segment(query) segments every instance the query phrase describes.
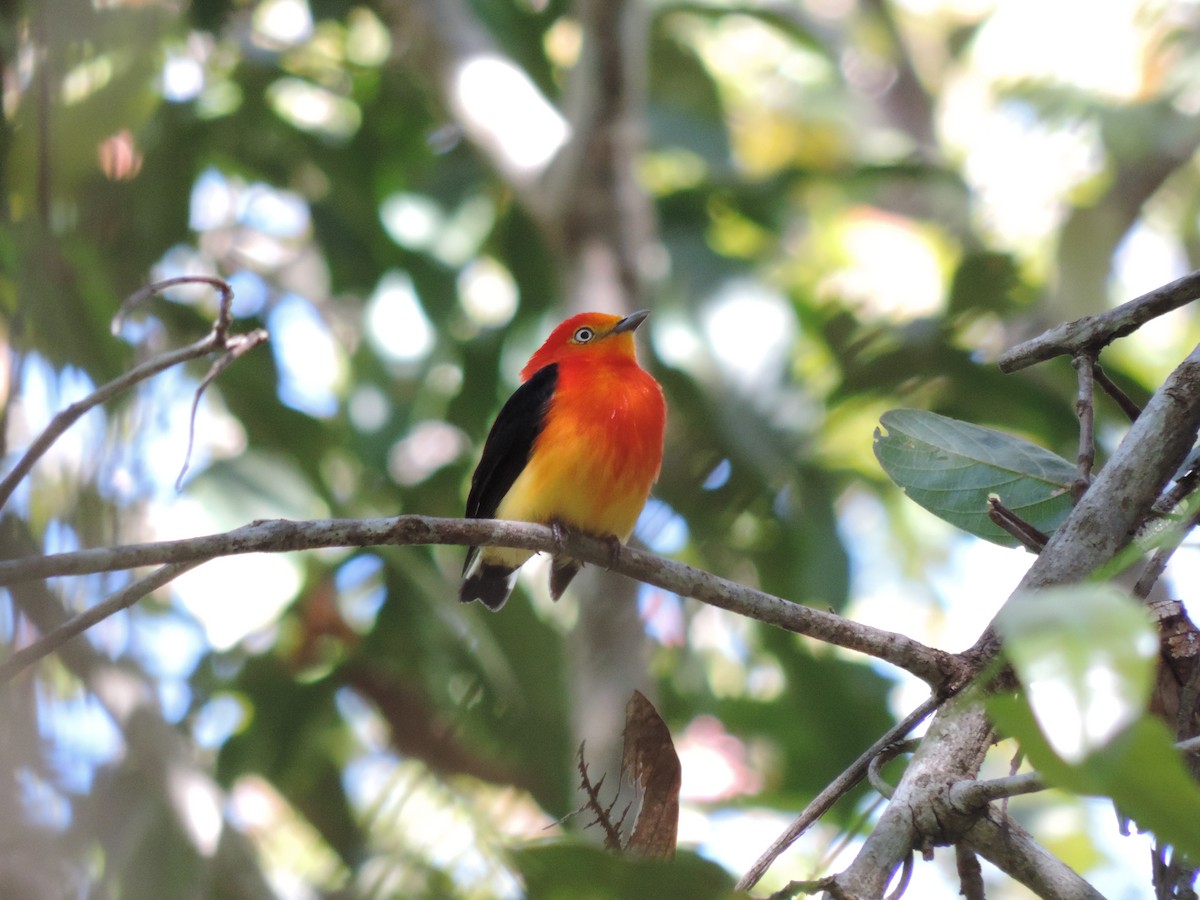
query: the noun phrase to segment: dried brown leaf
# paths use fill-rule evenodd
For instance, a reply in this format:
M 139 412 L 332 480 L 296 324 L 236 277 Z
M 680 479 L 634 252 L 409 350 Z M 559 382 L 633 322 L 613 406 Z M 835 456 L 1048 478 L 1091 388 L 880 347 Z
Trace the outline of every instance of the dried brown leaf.
M 646 856 L 669 859 L 674 857 L 677 838 L 681 781 L 681 765 L 668 729 L 655 708 L 642 693 L 635 691 L 627 705 L 622 769 L 632 777 L 642 793 L 642 804 L 632 833 L 626 845 L 625 850 Z

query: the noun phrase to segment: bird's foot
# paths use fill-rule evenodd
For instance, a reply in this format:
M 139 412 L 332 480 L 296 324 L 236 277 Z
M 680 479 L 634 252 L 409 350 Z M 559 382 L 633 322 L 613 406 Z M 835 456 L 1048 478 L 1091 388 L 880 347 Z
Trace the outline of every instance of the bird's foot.
M 565 549 L 567 534 L 567 528 L 559 519 L 551 519 L 548 524 L 551 530 L 555 544 L 555 555 L 561 554 Z
M 612 533 L 608 533 L 600 536 L 607 546 L 609 557 L 606 568 L 610 570 L 615 566 L 619 559 L 623 545 L 619 537 Z

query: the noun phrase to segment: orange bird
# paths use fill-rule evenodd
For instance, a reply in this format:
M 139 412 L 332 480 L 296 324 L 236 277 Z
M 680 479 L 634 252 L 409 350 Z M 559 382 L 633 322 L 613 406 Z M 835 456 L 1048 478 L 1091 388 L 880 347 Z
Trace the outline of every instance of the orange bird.
M 665 402 L 659 384 L 637 363 L 633 333 L 650 313 L 644 309 L 625 317 L 595 313 L 578 314 L 559 325 L 521 371 L 522 384 L 503 406 L 492 427 L 472 479 L 466 512 L 468 518 L 493 518 L 540 523 L 627 541 L 660 471 L 665 423 Z M 515 585 L 517 569 L 533 555 L 531 551 L 491 547 L 470 547 L 465 563 L 459 597 L 463 603 L 478 599 L 491 610 L 501 609 Z M 555 556 L 550 577 L 550 594 L 556 601 L 582 566 L 577 560 Z

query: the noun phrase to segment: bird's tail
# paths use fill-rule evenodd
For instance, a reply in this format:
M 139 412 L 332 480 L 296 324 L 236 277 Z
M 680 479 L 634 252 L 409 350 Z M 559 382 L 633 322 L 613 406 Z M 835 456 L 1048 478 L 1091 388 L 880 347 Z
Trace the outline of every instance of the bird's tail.
M 580 571 L 582 564 L 576 560 L 566 557 L 557 556 L 553 559 L 550 576 L 550 592 L 552 600 L 557 601 L 578 572 Z
M 478 600 L 492 611 L 498 611 L 507 601 L 516 583 L 516 568 L 479 561 L 466 572 L 460 586 L 459 599 L 464 603 Z

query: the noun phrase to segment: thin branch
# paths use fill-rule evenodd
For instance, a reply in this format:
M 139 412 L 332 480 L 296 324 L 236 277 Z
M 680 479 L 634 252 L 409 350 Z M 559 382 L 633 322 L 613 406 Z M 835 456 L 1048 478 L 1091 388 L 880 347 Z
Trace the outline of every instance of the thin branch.
M 950 802 L 956 807 L 965 811 L 975 810 L 992 801 L 1045 790 L 1047 786 L 1044 779 L 1039 773 L 1031 772 L 1000 778 L 981 781 L 967 779 L 951 784 L 949 791 Z
M 1171 514 L 1181 502 L 1192 493 L 1200 482 L 1200 465 L 1191 465 L 1171 486 L 1169 490 L 1165 491 L 1152 507 L 1152 514 L 1159 516 L 1166 516 Z
M 882 767 L 900 754 L 913 752 L 919 744 L 919 740 L 914 739 L 896 743 L 886 748 L 870 761 L 867 774 L 868 780 L 872 787 L 885 799 L 890 799 L 894 791 L 894 787 L 886 782 L 882 776 Z
M 911 852 L 903 862 L 899 881 L 893 891 L 888 894 L 886 900 L 899 900 L 903 895 L 909 886 L 914 866 L 914 857 Z
M 1095 459 L 1094 420 L 1094 356 L 1089 352 L 1082 352 L 1073 356 L 1072 363 L 1077 372 L 1078 390 L 1076 405 L 1076 413 L 1079 420 L 1079 448 L 1077 458 L 1078 477 L 1072 487 L 1072 495 L 1077 503 L 1091 482 L 1091 474 Z
M 1136 421 L 1141 412 L 1141 408 L 1110 378 L 1098 362 L 1093 362 L 1093 373 L 1096 382 L 1109 397 L 1114 400 L 1131 422 Z
M 1096 353 L 1113 340 L 1128 335 L 1149 321 L 1200 298 L 1200 269 L 1105 312 L 1061 324 L 1003 353 L 997 361 L 1002 372 L 1010 373 L 1060 355 L 1075 356 L 1082 352 Z
M 960 889 L 959 894 L 968 900 L 985 900 L 985 891 L 981 867 L 977 855 L 974 850 L 964 843 L 955 844 L 956 867 L 960 882 Z
M 1198 508 L 1187 521 L 1172 529 L 1164 536 L 1133 588 L 1134 596 L 1143 599 L 1149 597 L 1151 591 L 1163 573 L 1170 559 L 1189 533 L 1200 524 L 1200 508 Z
M 195 389 L 189 419 L 188 439 L 183 463 L 175 484 L 176 491 L 181 490 L 183 479 L 188 470 L 194 445 L 195 423 L 200 401 L 207 388 L 226 368 L 243 355 L 269 339 L 269 333 L 264 329 L 258 329 L 226 340 L 227 351 L 212 363 L 208 372 Z
M 1039 772 L 1028 772 L 1011 776 L 981 781 L 966 779 L 950 785 L 950 801 L 956 807 L 965 811 L 979 808 L 993 801 L 1046 790 L 1049 786 Z M 1200 750 L 1200 738 L 1177 742 L 1175 748 L 1184 753 Z M 1196 685 L 1200 688 L 1200 678 Z M 1195 671 L 1200 672 L 1200 665 Z
M 963 843 L 1010 877 L 1029 888 L 1034 895 L 1045 900 L 1104 900 L 1103 896 L 1076 872 L 1032 838 L 1016 821 L 990 806 L 985 813 L 963 837 Z
M 87 641 L 74 640 L 62 645 L 59 655 L 65 667 L 86 686 L 120 730 L 129 757 L 138 761 L 139 789 L 158 799 L 165 809 L 177 809 L 172 799 L 182 778 L 193 784 L 206 786 L 219 801 L 218 809 L 227 809 L 225 792 L 199 763 L 193 746 L 178 727 L 164 720 L 154 685 L 140 673 L 112 662 Z M 215 883 L 237 886 L 237 895 L 245 900 L 272 900 L 277 897 L 260 868 L 259 857 L 246 836 L 222 817 L 223 825 L 213 858 Z M 18 607 L 42 633 L 49 633 L 68 618 L 58 598 L 41 583 L 16 586 L 11 593 Z M 27 543 L 23 535 L 18 543 Z
M 990 521 L 1007 532 L 1027 549 L 1036 554 L 1040 553 L 1048 541 L 1050 537 L 1007 508 L 996 494 L 990 494 L 987 499 L 988 515 Z
M 682 563 L 624 546 L 615 554 L 609 540 L 571 531 L 557 537 L 551 528 L 535 524 L 483 519 L 454 519 L 409 515 L 394 518 L 297 521 L 287 520 L 258 521 L 229 532 L 179 540 L 0 561 L 0 585 L 48 577 L 86 574 L 170 563 L 198 563 L 221 556 L 260 552 L 284 552 L 339 547 L 440 544 L 508 547 L 553 553 L 563 547 L 572 557 L 681 595 L 791 631 L 879 658 L 905 669 L 941 691 L 950 691 L 966 682 L 973 672 L 955 655 L 923 644 L 904 635 L 879 629 L 761 592 Z
M 1017 588 L 1021 590 L 1081 582 L 1115 557 L 1145 520 L 1162 491 L 1188 455 L 1200 424 L 1200 345 L 1164 381 L 1065 522 L 1056 530 Z M 1000 647 L 994 627 L 990 626 L 966 655 L 982 666 L 992 659 Z
M 598 782 L 593 783 L 588 772 L 584 754 L 585 743 L 581 742 L 577 754 L 577 767 L 580 777 L 580 786 L 588 797 L 584 809 L 590 809 L 595 816 L 595 824 L 599 824 L 605 832 L 604 847 L 611 850 L 622 850 L 620 824 L 614 825 L 611 818 L 611 813 L 618 796 L 614 795 L 613 803 L 606 808 L 601 801 L 599 794 L 605 777 L 603 774 Z
M 224 340 L 232 323 L 232 305 L 234 294 L 232 287 L 223 279 L 212 276 L 188 275 L 161 280 L 145 286 L 127 297 L 121 304 L 111 323 L 110 330 L 114 336 L 118 334 L 130 312 L 151 298 L 170 288 L 190 284 L 208 284 L 220 293 L 217 314 L 210 337 L 215 336 L 218 341 Z
M 872 759 L 906 737 L 911 731 L 943 702 L 943 698 L 933 696 L 925 701 L 873 744 L 840 775 L 816 796 L 802 812 L 759 858 L 737 883 L 735 890 L 747 892 L 757 884 L 775 860 L 831 808 L 843 796 L 857 785 L 865 776 Z
M 5 683 L 29 666 L 56 650 L 69 640 L 119 611 L 129 607 L 153 591 L 163 586 L 199 563 L 173 563 L 161 567 L 151 574 L 137 581 L 61 624 L 35 642 L 17 651 L 0 664 L 0 684 Z
M 176 365 L 224 348 L 228 340 L 229 310 L 233 294 L 228 284 L 219 279 L 196 276 L 188 276 L 157 282 L 131 295 L 122 305 L 115 322 L 132 306 L 169 287 L 186 283 L 205 283 L 217 287 L 222 295 L 217 319 L 211 332 L 203 338 L 187 346 L 160 355 L 148 360 L 99 388 L 88 396 L 68 406 L 55 415 L 43 432 L 34 440 L 13 468 L 0 482 L 0 508 L 6 504 L 19 484 L 58 438 L 87 412 L 148 378 Z
M 824 878 L 804 881 L 800 880 L 790 881 L 785 887 L 769 896 L 766 900 L 790 900 L 802 894 L 814 894 L 827 891 L 832 887 L 833 877 L 829 876 Z

